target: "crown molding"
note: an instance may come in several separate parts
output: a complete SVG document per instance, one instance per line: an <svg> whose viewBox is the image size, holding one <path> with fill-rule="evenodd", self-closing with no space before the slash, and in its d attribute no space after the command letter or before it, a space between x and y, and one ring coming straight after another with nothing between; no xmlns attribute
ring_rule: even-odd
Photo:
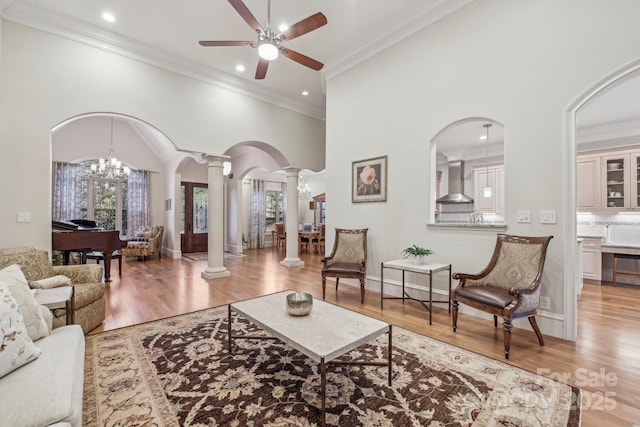
<svg viewBox="0 0 640 427"><path fill-rule="evenodd" d="M576 144L582 144L591 143L616 139L620 139L640 136L640 119L633 120L629 120L587 127L578 127L576 134Z"/></svg>
<svg viewBox="0 0 640 427"><path fill-rule="evenodd" d="M410 10L387 25L382 29L378 29L373 33L362 37L355 45L359 47L355 50L343 50L328 60L324 68L324 74L327 80L342 73L416 33L473 2L475 0L431 0L422 2L420 6Z"/></svg>
<svg viewBox="0 0 640 427"><path fill-rule="evenodd" d="M160 68L250 97L321 120L325 119L325 106L313 106L293 98L279 91L271 90L253 83L199 64L188 59L151 46L96 26L89 25L84 22L43 7L25 3L15 3L11 0L0 0L0 5L4 8L3 18L39 30L70 40Z"/></svg>

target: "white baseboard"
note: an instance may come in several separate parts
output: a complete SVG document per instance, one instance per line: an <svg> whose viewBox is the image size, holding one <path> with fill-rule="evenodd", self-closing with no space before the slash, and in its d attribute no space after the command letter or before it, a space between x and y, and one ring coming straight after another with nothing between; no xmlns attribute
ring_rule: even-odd
<svg viewBox="0 0 640 427"><path fill-rule="evenodd" d="M563 339L564 335L564 315L550 312L538 310L536 317L537 322L542 334ZM434 288L432 292L434 299L443 299L447 298L448 290L448 284L446 276L438 277L434 274L433 278L434 284ZM401 297L402 281L390 280L385 277L384 290L385 295ZM422 285L418 285L405 281L405 288L409 290L410 294L416 298L423 299L428 299L428 287ZM492 321L494 316L460 303L458 312L468 315ZM380 293L380 277L367 276L364 287ZM533 331L527 319L522 319L516 319L512 322L514 327ZM359 287L359 280L351 281L345 280L344 283L353 286ZM461 324L459 319L458 327L464 327L463 323ZM452 283L452 288L457 287L457 283Z"/></svg>

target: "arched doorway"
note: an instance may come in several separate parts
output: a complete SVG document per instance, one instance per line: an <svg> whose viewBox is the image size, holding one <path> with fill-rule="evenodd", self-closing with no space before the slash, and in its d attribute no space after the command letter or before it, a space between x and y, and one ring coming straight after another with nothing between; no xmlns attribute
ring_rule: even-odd
<svg viewBox="0 0 640 427"><path fill-rule="evenodd" d="M565 148L566 158L570 160L566 169L565 181L568 192L566 213L565 218L567 225L565 233L565 242L577 242L577 149L577 117L581 109L613 87L640 73L640 59L620 69L615 71L598 82L577 98L567 109L565 115L565 122L567 131ZM571 341L575 341L577 337L577 297L580 283L579 258L578 244L566 244L564 252L566 264L564 280L564 301L565 323L564 338Z"/></svg>

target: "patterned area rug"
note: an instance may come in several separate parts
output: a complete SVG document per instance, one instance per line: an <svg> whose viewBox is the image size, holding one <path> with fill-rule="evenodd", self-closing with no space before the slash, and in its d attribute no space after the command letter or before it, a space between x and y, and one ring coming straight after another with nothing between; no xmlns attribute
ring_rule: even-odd
<svg viewBox="0 0 640 427"><path fill-rule="evenodd" d="M107 332L86 337L86 357L83 426L321 426L318 365L279 340L235 340L231 355L227 350L227 310L225 306ZM395 327L393 331L393 375L391 388L387 384L386 367L329 365L327 377L327 424L340 426L580 426L580 390L575 388L483 356ZM385 360L388 337L381 337L348 353L341 360ZM256 334L261 332L259 328L234 314L232 318L234 333Z"/></svg>

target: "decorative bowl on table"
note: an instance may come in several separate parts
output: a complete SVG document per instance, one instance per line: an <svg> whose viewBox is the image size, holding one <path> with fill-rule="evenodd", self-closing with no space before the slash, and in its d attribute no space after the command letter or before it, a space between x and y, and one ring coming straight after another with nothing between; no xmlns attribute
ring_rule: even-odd
<svg viewBox="0 0 640 427"><path fill-rule="evenodd" d="M311 294L305 293L295 292L287 295L287 311L290 315L297 316L302 316L307 315L311 312L313 305L313 298Z"/></svg>

